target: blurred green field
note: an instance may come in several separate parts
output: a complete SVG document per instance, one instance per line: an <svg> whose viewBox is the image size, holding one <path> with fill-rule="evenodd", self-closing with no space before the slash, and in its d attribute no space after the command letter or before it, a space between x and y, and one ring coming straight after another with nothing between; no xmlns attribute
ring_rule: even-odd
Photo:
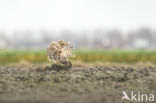
<svg viewBox="0 0 156 103"><path fill-rule="evenodd" d="M134 51L116 50L77 50L75 58L71 58L72 61L92 62L109 62L126 63L130 63L143 62L147 62L156 63L156 51ZM38 50L6 50L0 51L0 64L4 64L18 62L23 60L26 61L33 63L38 63L49 62L48 57L47 59L46 51L40 50L36 51Z"/></svg>

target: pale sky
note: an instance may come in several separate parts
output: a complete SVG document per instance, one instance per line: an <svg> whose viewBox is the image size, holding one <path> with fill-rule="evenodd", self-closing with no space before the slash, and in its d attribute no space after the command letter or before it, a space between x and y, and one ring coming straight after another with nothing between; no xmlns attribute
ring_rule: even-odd
<svg viewBox="0 0 156 103"><path fill-rule="evenodd" d="M54 30L60 30L67 29L75 31L80 30L87 30L99 28L118 28L122 30L128 30L138 28L145 26L155 29L156 27L156 0L0 0L0 30L10 31L17 30L23 30L28 29L37 30L41 29Z"/></svg>

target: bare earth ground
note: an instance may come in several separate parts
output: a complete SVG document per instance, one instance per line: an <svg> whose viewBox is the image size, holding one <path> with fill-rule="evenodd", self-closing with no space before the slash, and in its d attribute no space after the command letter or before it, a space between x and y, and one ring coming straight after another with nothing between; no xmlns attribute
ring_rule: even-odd
<svg viewBox="0 0 156 103"><path fill-rule="evenodd" d="M128 94L131 91L145 93L152 93L156 96L156 65L140 64L135 65L129 64L130 65L108 63L100 65L97 64L95 65L86 64L84 65L79 64L75 64L71 69L67 70L58 70L50 67L50 64L37 64L39 65L31 64L21 64L11 65L7 66L1 65L0 70L0 103L130 103L126 100L121 102L122 91L126 91ZM137 103L142 103L141 101Z"/></svg>

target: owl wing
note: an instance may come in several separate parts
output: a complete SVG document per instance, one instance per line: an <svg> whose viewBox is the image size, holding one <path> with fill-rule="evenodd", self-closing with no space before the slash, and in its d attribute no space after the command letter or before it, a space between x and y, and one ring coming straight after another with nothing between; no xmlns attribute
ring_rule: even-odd
<svg viewBox="0 0 156 103"><path fill-rule="evenodd" d="M50 61L56 61L58 56L59 56L58 51L59 51L58 48L59 48L57 42L53 41L55 42L51 42L47 49L47 54Z"/></svg>
<svg viewBox="0 0 156 103"><path fill-rule="evenodd" d="M48 58L51 62L53 59L53 55L51 51L50 52L49 48L47 48L47 52Z"/></svg>
<svg viewBox="0 0 156 103"><path fill-rule="evenodd" d="M75 48L73 46L69 45L67 46L65 46L65 47L61 49L61 53L60 56L65 57L74 57L75 56L74 51L75 53Z"/></svg>

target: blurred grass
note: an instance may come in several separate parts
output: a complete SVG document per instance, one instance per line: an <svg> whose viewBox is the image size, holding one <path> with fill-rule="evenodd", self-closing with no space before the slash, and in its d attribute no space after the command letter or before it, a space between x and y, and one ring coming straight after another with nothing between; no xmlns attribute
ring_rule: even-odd
<svg viewBox="0 0 156 103"><path fill-rule="evenodd" d="M147 62L156 63L156 51L134 51L116 50L79 50L76 52L76 56L75 58L71 58L72 61L92 62L99 62L97 61L104 62L110 62L127 63L143 62ZM12 63L22 61L22 60L27 61L33 63L38 63L49 62L48 57L47 59L46 51L40 50L36 51L38 50L4 50L0 51L0 64Z"/></svg>

